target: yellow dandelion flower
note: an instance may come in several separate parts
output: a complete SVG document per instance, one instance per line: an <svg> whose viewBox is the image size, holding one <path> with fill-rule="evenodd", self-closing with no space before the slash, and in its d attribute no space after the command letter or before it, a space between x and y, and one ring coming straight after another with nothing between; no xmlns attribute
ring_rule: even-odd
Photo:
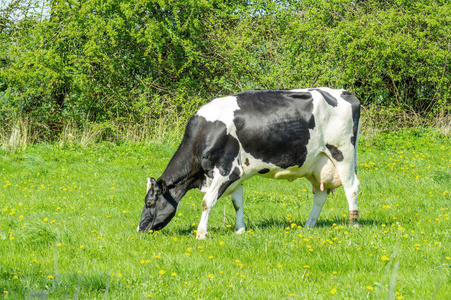
<svg viewBox="0 0 451 300"><path fill-rule="evenodd" d="M212 259L214 258L214 256L210 256L207 258Z"/></svg>
<svg viewBox="0 0 451 300"><path fill-rule="evenodd" d="M48 275L47 278L52 280L53 278L54 280L54 276L50 275Z"/></svg>
<svg viewBox="0 0 451 300"><path fill-rule="evenodd" d="M165 271L164 270L160 270L159 273L160 275L164 275L165 273Z"/></svg>
<svg viewBox="0 0 451 300"><path fill-rule="evenodd" d="M337 293L337 289L333 288L333 289L329 292L333 295Z"/></svg>
<svg viewBox="0 0 451 300"><path fill-rule="evenodd" d="M177 273L173 272L172 271L171 276L176 277L177 275Z"/></svg>
<svg viewBox="0 0 451 300"><path fill-rule="evenodd" d="M380 258L384 261L388 261L391 259L385 255L384 255Z"/></svg>
<svg viewBox="0 0 451 300"><path fill-rule="evenodd" d="M56 244L58 245L56 246L61 247L62 245L62 243L60 242Z"/></svg>
<svg viewBox="0 0 451 300"><path fill-rule="evenodd" d="M225 244L224 241L220 241L219 244L221 246L223 246Z"/></svg>
<svg viewBox="0 0 451 300"><path fill-rule="evenodd" d="M297 294L294 293L291 293L287 296L293 297Z"/></svg>
<svg viewBox="0 0 451 300"><path fill-rule="evenodd" d="M213 274L208 274L207 277L211 279L215 277L214 276Z"/></svg>
<svg viewBox="0 0 451 300"><path fill-rule="evenodd" d="M374 287L370 286L366 286L366 289L370 291L373 291L374 289Z"/></svg>

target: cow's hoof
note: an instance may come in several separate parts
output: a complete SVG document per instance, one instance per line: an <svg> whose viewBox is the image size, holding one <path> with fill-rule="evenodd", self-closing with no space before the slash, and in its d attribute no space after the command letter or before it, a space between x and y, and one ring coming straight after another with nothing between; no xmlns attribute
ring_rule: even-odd
<svg viewBox="0 0 451 300"><path fill-rule="evenodd" d="M304 228L311 228L315 227L317 219L308 219L304 226Z"/></svg>
<svg viewBox="0 0 451 300"><path fill-rule="evenodd" d="M360 223L357 221L350 221L349 225L352 227L360 229L361 227Z"/></svg>
<svg viewBox="0 0 451 300"><path fill-rule="evenodd" d="M208 233L204 234L198 234L196 237L197 240L205 240L207 237Z"/></svg>
<svg viewBox="0 0 451 300"><path fill-rule="evenodd" d="M240 228L236 230L236 234L241 234L245 233L245 228L243 227L241 228Z"/></svg>

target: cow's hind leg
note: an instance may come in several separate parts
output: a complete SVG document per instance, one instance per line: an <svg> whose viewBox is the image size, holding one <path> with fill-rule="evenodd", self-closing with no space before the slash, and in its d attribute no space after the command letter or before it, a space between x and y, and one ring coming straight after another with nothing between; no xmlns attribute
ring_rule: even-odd
<svg viewBox="0 0 451 300"><path fill-rule="evenodd" d="M358 191L360 183L356 175L354 163L336 163L336 167L340 177L345 193L348 202L350 214L350 218L349 220L351 226L360 227L359 221L358 210Z"/></svg>
<svg viewBox="0 0 451 300"><path fill-rule="evenodd" d="M231 194L232 202L235 208L236 214L236 233L239 234L243 234L245 231L244 215L243 208L244 203L243 198L243 188L241 184L240 184L236 190Z"/></svg>
<svg viewBox="0 0 451 300"><path fill-rule="evenodd" d="M313 198L313 202L312 209L310 213L309 217L305 225L306 228L310 227L314 227L318 219L324 205L326 201L328 193L327 190L323 190L322 191L320 187L314 187L315 192Z"/></svg>
<svg viewBox="0 0 451 300"><path fill-rule="evenodd" d="M241 171L237 168L227 176L222 176L217 168L214 172L214 177L202 201L202 212L201 219L198 226L197 233L197 239L205 239L207 235L207 230L208 220L210 212L215 205L217 201L223 194L231 184L235 182L241 176Z"/></svg>

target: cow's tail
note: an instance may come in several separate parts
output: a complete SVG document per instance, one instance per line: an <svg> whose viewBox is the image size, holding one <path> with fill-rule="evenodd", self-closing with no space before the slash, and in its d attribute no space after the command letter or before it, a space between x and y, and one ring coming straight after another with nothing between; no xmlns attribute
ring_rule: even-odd
<svg viewBox="0 0 451 300"><path fill-rule="evenodd" d="M354 156L355 172L357 175L358 164L357 160L358 142L359 137L360 121L360 117L357 123L357 129L355 139L355 151Z"/></svg>

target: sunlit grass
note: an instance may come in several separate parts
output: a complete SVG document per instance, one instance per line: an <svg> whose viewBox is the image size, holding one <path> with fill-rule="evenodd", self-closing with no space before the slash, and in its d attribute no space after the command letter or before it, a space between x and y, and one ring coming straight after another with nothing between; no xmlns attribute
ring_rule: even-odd
<svg viewBox="0 0 451 300"><path fill-rule="evenodd" d="M166 299L170 298L309 299L386 299L445 299L451 296L450 210L451 198L451 142L448 138L426 133L419 136L407 134L381 134L371 141L362 137L359 150L360 208L362 229L349 228L347 203L341 188L327 202L315 229L303 229L311 207L312 196L310 184L305 180L290 182L253 178L245 183L245 208L246 234L234 235L234 209L228 198L219 201L212 213L209 224L210 238L205 241L195 241L195 233L201 212L200 203L202 195L199 191L190 191L182 200L175 218L164 230L153 234L139 234L135 232L143 204L145 177L161 175L177 144L98 144L84 148L76 145L57 146L37 145L12 155L0 154L0 294L11 299L28 297L71 298L127 298L132 299L147 298Z"/></svg>

